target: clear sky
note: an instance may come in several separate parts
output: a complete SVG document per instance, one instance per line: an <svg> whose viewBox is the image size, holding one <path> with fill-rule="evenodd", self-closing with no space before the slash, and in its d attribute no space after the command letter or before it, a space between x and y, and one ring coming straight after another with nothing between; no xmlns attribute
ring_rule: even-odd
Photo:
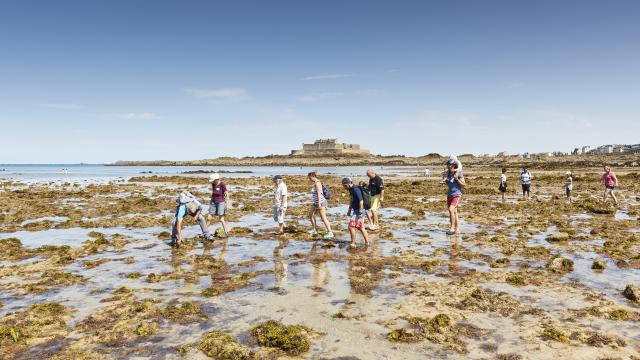
<svg viewBox="0 0 640 360"><path fill-rule="evenodd" d="M286 153L318 138L330 137L362 145L375 153L417 155L435 152L446 154L570 150L581 144L640 143L640 1L475 0L357 1L338 0L306 1L216 1L164 0L56 1L4 0L0 2L0 163L99 162L164 159L179 160Z"/></svg>

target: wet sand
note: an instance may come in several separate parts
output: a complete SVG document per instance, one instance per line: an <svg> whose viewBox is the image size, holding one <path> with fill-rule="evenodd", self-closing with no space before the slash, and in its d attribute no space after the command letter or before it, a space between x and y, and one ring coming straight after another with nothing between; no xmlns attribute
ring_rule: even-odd
<svg viewBox="0 0 640 360"><path fill-rule="evenodd" d="M209 186L202 178L183 176L144 178L95 185L54 183L48 184L2 183L1 200L8 207L0 216L0 359L190 359L221 358L404 359L589 359L608 358L637 359L640 348L640 304L626 288L630 285L640 286L639 173L620 170L619 208L599 203L602 190L598 168L574 169L575 202L567 205L563 199L564 172L557 170L535 170L532 201L520 200L516 169L510 172L508 202L502 203L497 192L498 168L465 167L468 186L460 207L463 235L456 237L446 236L445 188L436 177L429 181L408 175L387 177L386 205L381 211L382 230L370 232L372 245L350 250L346 245L346 197L337 177L322 177L332 190L329 215L338 239L332 243L307 234L311 184L302 176L287 177L290 194L289 234L277 237L271 216L272 186L268 178L228 179L234 205L228 215L231 237L204 243L198 236L199 227L190 220L186 229L187 244L178 250L167 246L175 194L184 188L207 200ZM298 328L255 328L269 320ZM604 269L592 269L596 260L604 263Z"/></svg>

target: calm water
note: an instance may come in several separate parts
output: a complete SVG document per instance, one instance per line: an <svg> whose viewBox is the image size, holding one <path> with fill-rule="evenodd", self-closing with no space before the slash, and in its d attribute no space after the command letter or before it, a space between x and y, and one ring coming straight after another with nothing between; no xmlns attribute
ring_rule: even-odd
<svg viewBox="0 0 640 360"><path fill-rule="evenodd" d="M304 175L311 171L317 171L321 174L332 174L344 176L364 176L366 171L369 167L362 166L350 167L286 167L230 166L116 166L94 165L64 164L49 164L47 165L0 165L0 180L12 180L24 182L97 182L102 183L117 180L127 180L134 176L149 176L156 175L161 176L182 175L207 177L209 174L183 174L189 171L204 170L208 172L225 171L233 172L244 171L250 171L250 173L226 173L221 176L229 178L237 177L257 177L272 176L277 174L286 175ZM421 170L411 167L381 167L377 166L372 168L382 174L396 174L400 175L419 174Z"/></svg>

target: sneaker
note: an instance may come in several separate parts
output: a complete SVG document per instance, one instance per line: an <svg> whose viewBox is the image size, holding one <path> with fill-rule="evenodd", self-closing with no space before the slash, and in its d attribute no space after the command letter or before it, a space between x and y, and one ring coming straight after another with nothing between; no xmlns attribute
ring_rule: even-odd
<svg viewBox="0 0 640 360"><path fill-rule="evenodd" d="M308 231L308 234L313 235L317 235L318 233L318 231L316 230L312 230Z"/></svg>
<svg viewBox="0 0 640 360"><path fill-rule="evenodd" d="M331 232L327 233L324 236L325 239L332 239L334 238L334 234Z"/></svg>

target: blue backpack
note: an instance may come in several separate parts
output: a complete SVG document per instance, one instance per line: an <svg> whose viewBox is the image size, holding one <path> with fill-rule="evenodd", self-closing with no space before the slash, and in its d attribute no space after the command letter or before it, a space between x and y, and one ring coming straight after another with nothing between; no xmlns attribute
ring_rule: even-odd
<svg viewBox="0 0 640 360"><path fill-rule="evenodd" d="M331 197L331 193L329 189L326 185L322 184L322 191L323 197L327 200L329 200Z"/></svg>

